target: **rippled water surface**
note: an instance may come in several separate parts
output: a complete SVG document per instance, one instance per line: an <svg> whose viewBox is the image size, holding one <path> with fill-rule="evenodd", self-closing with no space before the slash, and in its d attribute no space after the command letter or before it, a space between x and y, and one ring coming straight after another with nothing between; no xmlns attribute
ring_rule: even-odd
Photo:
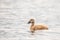
<svg viewBox="0 0 60 40"><path fill-rule="evenodd" d="M60 0L0 0L0 40L60 40ZM27 22L28 22L30 18L34 18L35 20L35 24L39 24L42 23L47 25L49 29L47 30L40 30L34 31L36 32L32 34L30 31L30 24L27 24Z"/></svg>

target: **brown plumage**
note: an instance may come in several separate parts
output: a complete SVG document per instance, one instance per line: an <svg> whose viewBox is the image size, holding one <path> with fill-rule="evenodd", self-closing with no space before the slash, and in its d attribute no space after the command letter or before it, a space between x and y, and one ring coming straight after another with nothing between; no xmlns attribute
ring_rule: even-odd
<svg viewBox="0 0 60 40"><path fill-rule="evenodd" d="M33 25L35 24L35 20L34 19L30 19L28 23L28 24L31 23L30 31L33 33L34 32L37 30L48 30L48 27L45 25L39 24L41 25Z"/></svg>

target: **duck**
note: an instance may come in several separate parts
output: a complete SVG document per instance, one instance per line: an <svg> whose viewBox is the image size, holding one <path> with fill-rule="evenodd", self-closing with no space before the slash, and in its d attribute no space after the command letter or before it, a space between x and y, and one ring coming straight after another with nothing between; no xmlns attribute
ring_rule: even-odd
<svg viewBox="0 0 60 40"><path fill-rule="evenodd" d="M30 30L33 34L36 30L48 30L48 26L43 24L35 25L35 20L34 19L30 19L28 22L28 24L31 24L30 29Z"/></svg>

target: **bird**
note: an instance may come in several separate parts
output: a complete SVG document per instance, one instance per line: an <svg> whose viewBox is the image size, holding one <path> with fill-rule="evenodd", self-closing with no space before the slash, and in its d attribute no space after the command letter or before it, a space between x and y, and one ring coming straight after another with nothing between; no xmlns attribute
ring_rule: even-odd
<svg viewBox="0 0 60 40"><path fill-rule="evenodd" d="M28 24L31 24L30 29L30 30L33 34L36 30L48 30L48 26L43 24L35 25L35 20L34 19L30 19L28 22Z"/></svg>

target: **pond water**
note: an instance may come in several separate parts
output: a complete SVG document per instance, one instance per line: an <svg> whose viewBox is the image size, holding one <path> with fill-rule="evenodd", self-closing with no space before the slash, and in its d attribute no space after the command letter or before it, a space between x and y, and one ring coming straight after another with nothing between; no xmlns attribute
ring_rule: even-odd
<svg viewBox="0 0 60 40"><path fill-rule="evenodd" d="M60 40L60 0L0 0L0 40ZM36 32L32 34L30 31L30 24L27 24L27 22L28 22L30 18L34 18L35 20L35 24L42 24L40 23L45 24L47 25L49 29L47 30L40 30L34 31Z"/></svg>

